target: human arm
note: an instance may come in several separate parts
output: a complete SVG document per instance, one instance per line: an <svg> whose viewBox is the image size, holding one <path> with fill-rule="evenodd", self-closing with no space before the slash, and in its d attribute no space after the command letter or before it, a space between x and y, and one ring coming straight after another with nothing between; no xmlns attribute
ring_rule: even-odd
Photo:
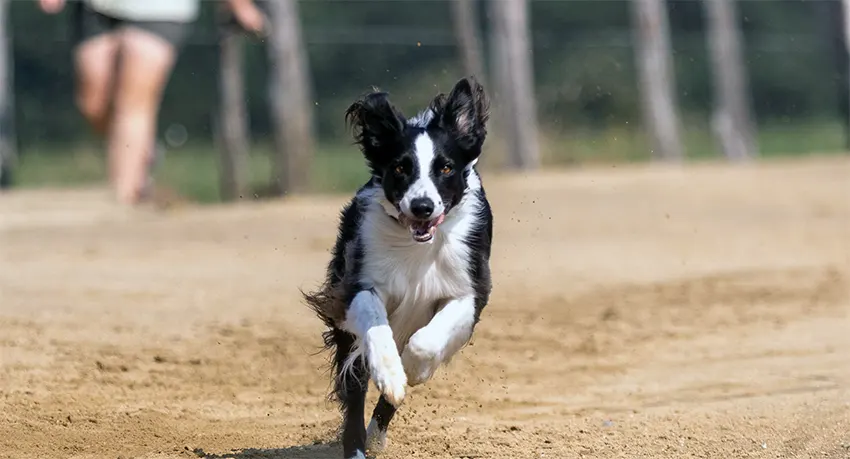
<svg viewBox="0 0 850 459"><path fill-rule="evenodd" d="M45 13L52 14L58 13L60 11L64 8L65 0L38 0L39 6Z"/></svg>
<svg viewBox="0 0 850 459"><path fill-rule="evenodd" d="M227 0L228 6L236 19L242 27L248 31L259 34L264 33L267 27L265 16L255 3L254 0ZM51 0L54 1L63 1L61 0Z"/></svg>

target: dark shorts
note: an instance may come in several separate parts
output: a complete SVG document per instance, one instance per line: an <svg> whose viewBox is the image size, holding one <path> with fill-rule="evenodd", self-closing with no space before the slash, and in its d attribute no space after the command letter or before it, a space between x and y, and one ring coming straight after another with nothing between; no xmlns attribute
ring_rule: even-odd
<svg viewBox="0 0 850 459"><path fill-rule="evenodd" d="M116 18L105 15L92 9L82 0L70 2L73 6L73 10L76 33L76 42L79 43L102 34L116 31L124 27L132 27L147 31L167 41L176 48L181 48L184 42L191 31L191 24L182 22L140 21L134 21Z"/></svg>

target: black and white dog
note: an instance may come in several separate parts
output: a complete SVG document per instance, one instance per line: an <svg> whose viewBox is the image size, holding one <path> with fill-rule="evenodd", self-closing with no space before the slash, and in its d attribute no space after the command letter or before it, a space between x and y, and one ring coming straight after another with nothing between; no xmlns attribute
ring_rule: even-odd
<svg viewBox="0 0 850 459"><path fill-rule="evenodd" d="M415 386L428 381L440 365L449 361L469 340L492 291L489 262L493 227L491 210L475 166L485 139L490 107L485 92L474 78L461 79L447 97L440 93L425 111L408 120L390 103L386 93L374 91L356 102L345 113L373 175L342 211L339 232L323 288L304 297L329 328L324 334L325 345L333 350L334 391L343 411L342 442L345 458L365 458L366 447L375 452L384 448L388 424L405 397L406 385ZM381 393L367 432L364 422L365 397L370 376Z"/></svg>

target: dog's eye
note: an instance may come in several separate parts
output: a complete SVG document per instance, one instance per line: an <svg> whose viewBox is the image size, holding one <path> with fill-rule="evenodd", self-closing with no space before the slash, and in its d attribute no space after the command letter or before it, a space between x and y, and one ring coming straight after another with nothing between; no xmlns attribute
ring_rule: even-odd
<svg viewBox="0 0 850 459"><path fill-rule="evenodd" d="M452 166L447 164L441 169L441 173L444 175L446 175L450 174L453 170Z"/></svg>
<svg viewBox="0 0 850 459"><path fill-rule="evenodd" d="M397 165L395 169L395 173L399 175L403 174L405 171L403 165Z"/></svg>

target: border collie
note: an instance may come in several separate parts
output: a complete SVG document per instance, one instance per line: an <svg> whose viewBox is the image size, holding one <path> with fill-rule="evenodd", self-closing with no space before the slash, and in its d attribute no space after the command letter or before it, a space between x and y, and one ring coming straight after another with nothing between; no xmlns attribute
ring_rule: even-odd
<svg viewBox="0 0 850 459"><path fill-rule="evenodd" d="M344 458L365 458L366 449L376 453L385 447L388 424L405 397L406 387L426 383L441 364L446 363L469 341L492 289L489 262L493 229L491 211L476 165L486 134L490 105L482 87L472 76L458 81L449 95L437 95L426 110L408 120L389 100L387 94L376 89L347 108L346 119L371 171L371 178L342 210L338 235L322 288L304 295L307 303L329 328L323 335L326 348L333 350L334 393L343 411L342 440ZM364 424L365 398L370 376L381 394L367 430Z"/></svg>

